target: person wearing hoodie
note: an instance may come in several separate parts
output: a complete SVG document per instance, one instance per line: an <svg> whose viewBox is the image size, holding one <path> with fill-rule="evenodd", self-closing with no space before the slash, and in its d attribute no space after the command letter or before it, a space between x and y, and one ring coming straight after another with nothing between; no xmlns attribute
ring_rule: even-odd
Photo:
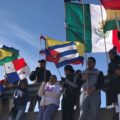
<svg viewBox="0 0 120 120"><path fill-rule="evenodd" d="M57 77L55 75L51 75L50 80L49 78L49 82L42 82L42 86L41 84L39 91L38 92L39 97L42 97L40 103L40 109L38 117L38 120L53 120L53 118L52 118L54 114L57 110L59 107L61 92L61 88L58 82L57 81Z"/></svg>
<svg viewBox="0 0 120 120"><path fill-rule="evenodd" d="M72 66L71 65L67 65L64 67L64 71L66 76L65 78L62 78L62 84L63 96L61 105L62 111L62 120L73 120L73 118L74 106L76 105L76 101L78 100L80 93L80 87L82 84L83 83L81 79L81 75L80 71L77 71L76 74Z"/></svg>
<svg viewBox="0 0 120 120"><path fill-rule="evenodd" d="M109 50L108 54L110 61L108 65L108 75L113 75L114 74L114 70L120 63L120 57L117 53L116 47L114 47L110 50Z"/></svg>
<svg viewBox="0 0 120 120"><path fill-rule="evenodd" d="M24 115L27 103L29 100L29 92L27 88L27 84L28 85L26 81L24 80L20 80L18 84L18 89L15 90L13 97L13 102L14 106L11 110L10 113L9 120L22 120L23 119L23 115Z"/></svg>

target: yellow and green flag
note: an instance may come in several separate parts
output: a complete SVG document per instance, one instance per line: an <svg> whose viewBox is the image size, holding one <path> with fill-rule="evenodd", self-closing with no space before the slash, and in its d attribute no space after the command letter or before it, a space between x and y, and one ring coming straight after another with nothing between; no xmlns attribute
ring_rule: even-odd
<svg viewBox="0 0 120 120"><path fill-rule="evenodd" d="M19 50L16 49L12 47L8 47L4 45L0 48L0 65L3 65L4 63L12 61L18 58L19 54Z"/></svg>
<svg viewBox="0 0 120 120"><path fill-rule="evenodd" d="M107 17L104 28L104 31L112 30L119 29L120 31L120 0L101 0L101 2L105 8L106 9Z"/></svg>

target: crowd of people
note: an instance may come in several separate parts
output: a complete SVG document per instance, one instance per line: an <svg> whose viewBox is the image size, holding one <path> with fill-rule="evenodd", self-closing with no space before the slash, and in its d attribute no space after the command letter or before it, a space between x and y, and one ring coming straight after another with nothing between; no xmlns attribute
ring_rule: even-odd
<svg viewBox="0 0 120 120"><path fill-rule="evenodd" d="M9 119L10 120L21 120L24 116L25 111L26 107L28 101L30 101L30 106L29 104L28 112L33 112L37 101L38 103L39 112L37 120L53 120L53 117L59 107L60 103L60 98L62 94L61 106L62 116L62 120L74 120L73 117L74 110L75 106L79 109L80 113L80 120L87 120L88 113L90 112L90 116L92 120L98 120L98 115L101 102L101 96L100 91L103 90L106 92L107 98L107 103L108 105L112 104L116 105L118 101L117 100L117 96L120 92L120 58L117 54L115 46L114 48L110 50L108 54L110 61L108 65L108 76L110 76L109 80L105 80L105 77L102 71L101 71L95 67L96 63L96 59L93 57L88 57L87 62L87 66L85 70L83 71L79 70L75 71L72 65L68 65L64 66L64 68L65 78L61 77L61 81L57 81L57 79L56 75L52 75L50 71L46 69L46 61L44 60L40 60L38 61L39 67L36 68L36 70L31 72L30 77L29 75L30 80L35 81L34 84L36 84L41 83L38 92L35 96L30 96L30 93L27 87L28 83L24 80L19 81L18 86L18 87L15 91L13 97L13 101L14 107L10 110ZM118 112L117 114L116 111L112 119L115 120L119 120Z"/></svg>

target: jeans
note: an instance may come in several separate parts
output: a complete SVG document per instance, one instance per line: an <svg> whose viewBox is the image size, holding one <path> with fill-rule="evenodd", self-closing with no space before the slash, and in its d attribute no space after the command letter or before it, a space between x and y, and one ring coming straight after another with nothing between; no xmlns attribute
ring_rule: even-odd
<svg viewBox="0 0 120 120"><path fill-rule="evenodd" d="M53 120L53 118L52 118L54 114L57 110L59 106L54 104L49 104L51 105L40 106L40 111L38 116L38 120Z"/></svg>
<svg viewBox="0 0 120 120"><path fill-rule="evenodd" d="M98 120L98 111L100 107L100 103L101 99L99 92L94 93L91 95L86 94L88 93L82 92L80 96L80 120L86 120L87 119L88 111L92 112L91 113L90 116L91 114L91 120Z"/></svg>
<svg viewBox="0 0 120 120"><path fill-rule="evenodd" d="M22 120L22 118L25 112L26 106L17 106L17 114L14 116L9 116L9 120Z"/></svg>

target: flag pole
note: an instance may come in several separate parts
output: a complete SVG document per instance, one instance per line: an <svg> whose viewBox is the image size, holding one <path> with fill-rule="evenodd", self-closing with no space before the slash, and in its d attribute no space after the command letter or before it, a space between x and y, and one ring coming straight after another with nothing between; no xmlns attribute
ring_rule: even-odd
<svg viewBox="0 0 120 120"><path fill-rule="evenodd" d="M47 47L47 40L46 42L47 38L48 37L44 37L41 33L40 40L41 42L42 38L45 42L45 50ZM45 68L44 77L44 82L46 79L46 65L45 63ZM45 56L45 62L47 61L46 58L46 53Z"/></svg>
<svg viewBox="0 0 120 120"><path fill-rule="evenodd" d="M103 29L104 37L104 43L105 51L107 66L108 64L108 58L107 49L106 42L105 33ZM103 13L102 4L100 0L98 0L100 4L101 12L102 24L104 28L105 22L104 24Z"/></svg>
<svg viewBox="0 0 120 120"><path fill-rule="evenodd" d="M45 50L47 47L47 37L44 37L41 33L40 40L43 39L45 42ZM44 78L44 83L46 80L46 60L47 62L46 57L46 53L45 56L45 65ZM44 100L43 111L45 110L45 92L43 93L44 97Z"/></svg>
<svg viewBox="0 0 120 120"><path fill-rule="evenodd" d="M4 69L5 73L5 77L4 75L5 81L5 86L10 88L10 91L12 91L12 86L16 87L14 85L10 85L6 76L7 74L5 67L5 64L3 64ZM8 109L11 109L11 105L10 107L11 104L10 104L12 100L10 99L8 99ZM6 83L7 81L7 85Z"/></svg>
<svg viewBox="0 0 120 120"><path fill-rule="evenodd" d="M87 52L86 45L86 23L85 19L86 21L85 14L85 9L84 4L84 0L81 0L83 13L83 17L84 25L83 23L84 33L83 31L84 35L83 33L84 37L84 49L85 55L84 53L85 59L85 67L86 71L85 69L85 74L88 75L87 66L87 55L86 50ZM88 77L86 81L87 85L87 91L88 89Z"/></svg>

